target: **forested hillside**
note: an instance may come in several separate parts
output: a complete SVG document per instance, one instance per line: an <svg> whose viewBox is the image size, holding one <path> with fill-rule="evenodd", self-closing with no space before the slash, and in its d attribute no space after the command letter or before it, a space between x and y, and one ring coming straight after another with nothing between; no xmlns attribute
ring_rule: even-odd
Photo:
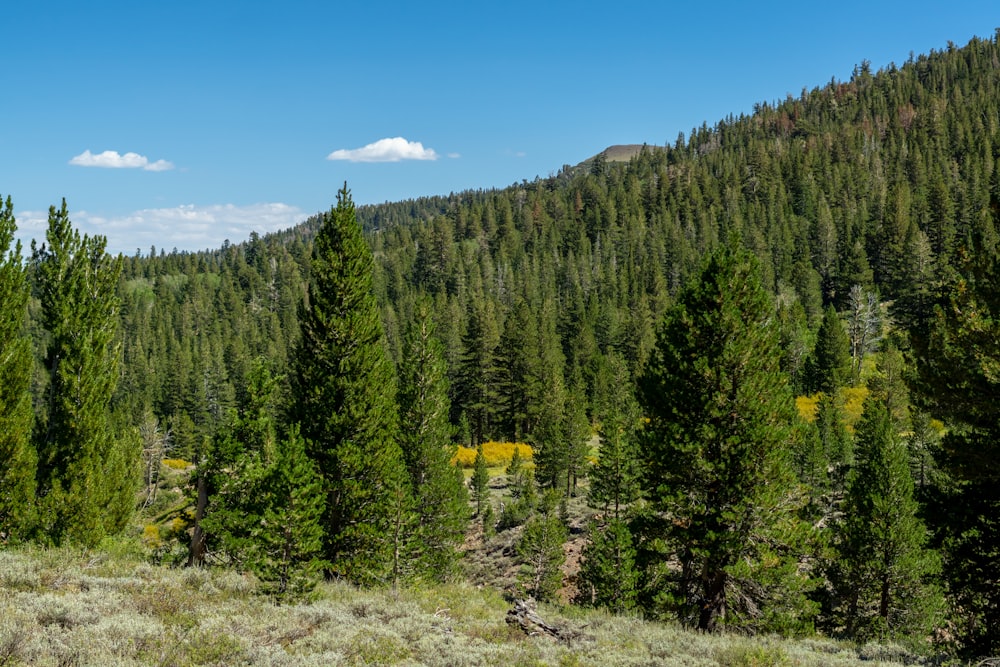
<svg viewBox="0 0 1000 667"><path fill-rule="evenodd" d="M521 525L526 592L552 597L542 556L562 548L567 498L589 495L593 511L580 579L578 602L677 618L703 629L824 633L855 638L947 639L973 655L1000 651L1000 534L992 518L1000 507L998 233L1000 198L1000 42L994 36L876 70L862 62L852 76L679 135L674 145L647 147L627 163L597 158L500 190L472 191L354 209L346 186L333 209L293 229L202 253L150 252L114 262L61 227L22 264L11 246L0 270L7 319L0 320L5 355L0 378L15 377L30 395L36 419L29 446L25 396L0 395L0 452L21 464L0 463L0 520L5 534L58 543L118 530L123 517L59 510L82 493L73 477L95 474L64 451L77 441L107 463L104 474L144 476L142 488L155 486L151 465L165 456L198 464L190 493L194 564L215 548L236 568L279 560L289 541L266 542L256 527L223 517L247 516L327 527L298 539L297 577L311 578L319 569L363 583L401 582L428 572L453 572L468 505L442 453L491 441L527 442L534 450L532 473L512 464L506 515L474 521L486 531ZM80 371L118 378L104 413L67 413L56 350L77 344L58 322L87 299L72 291L53 304L53 284L92 257L96 276L118 275L113 296L80 315L80 331L92 331ZM121 360L111 359L102 315L114 314ZM295 493L321 484L326 506L310 506ZM120 483L100 483L103 507L122 494ZM110 437L134 464L107 456ZM27 339L17 331L18 309L27 310ZM12 474L36 459L33 481ZM73 433L87 418L101 437ZM26 339L35 347L33 374L28 372ZM280 575L280 595L300 580ZM36 496L29 517L16 509ZM355 218L367 243L353 240Z"/></svg>

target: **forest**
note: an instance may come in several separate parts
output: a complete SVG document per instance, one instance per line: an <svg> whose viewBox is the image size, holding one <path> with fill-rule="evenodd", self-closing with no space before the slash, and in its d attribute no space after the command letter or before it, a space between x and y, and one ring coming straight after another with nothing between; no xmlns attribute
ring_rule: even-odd
<svg viewBox="0 0 1000 667"><path fill-rule="evenodd" d="M470 578L470 546L510 536L519 571L509 593L674 621L700 630L906 642L920 650L974 657L1000 652L1000 38L994 35L877 70L862 62L851 76L691 130L670 145L645 147L629 161L595 158L510 187L356 207L345 183L330 209L289 230L191 254L154 248L112 258L102 237L80 236L64 202L50 210L47 238L22 248L10 197L0 211L0 549L28 543L99 548L109 536L124 534L145 544L154 563L251 572L276 601L304 600L323 577L373 589ZM571 600L566 600L565 544L579 531L583 544ZM487 456L496 443L518 443L502 461Z"/></svg>

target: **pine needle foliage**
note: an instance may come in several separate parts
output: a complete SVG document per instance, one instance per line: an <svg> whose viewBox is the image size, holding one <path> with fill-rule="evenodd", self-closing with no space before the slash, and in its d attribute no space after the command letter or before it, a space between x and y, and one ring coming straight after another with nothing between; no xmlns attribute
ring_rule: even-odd
<svg viewBox="0 0 1000 667"><path fill-rule="evenodd" d="M579 592L577 600L582 603L598 607L604 607L615 613L625 613L636 608L639 583L639 572L636 566L636 553L628 523L620 519L613 518L604 526L592 521L589 531L589 540L584 548L578 582Z"/></svg>
<svg viewBox="0 0 1000 667"><path fill-rule="evenodd" d="M637 429L639 421L639 412L632 390L633 385L623 360L615 356L612 361L613 381L607 391L611 399L601 418L600 445L597 462L590 474L590 486L587 500L591 506L609 513L613 519L623 519L629 505L639 498L641 473Z"/></svg>
<svg viewBox="0 0 1000 667"><path fill-rule="evenodd" d="M568 537L568 529L559 514L560 493L551 489L545 493L538 513L534 514L525 524L516 549L521 565L520 582L525 593L537 600L544 601L553 600L562 585L563 577L561 567L565 561L564 544Z"/></svg>

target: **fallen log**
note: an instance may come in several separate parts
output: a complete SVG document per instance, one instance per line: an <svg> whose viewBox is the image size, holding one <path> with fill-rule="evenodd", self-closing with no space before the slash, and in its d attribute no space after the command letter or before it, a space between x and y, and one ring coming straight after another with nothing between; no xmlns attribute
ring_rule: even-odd
<svg viewBox="0 0 1000 667"><path fill-rule="evenodd" d="M538 615L535 601L531 598L524 600L515 600L512 608L507 612L506 619L507 624L519 626L527 636L536 636L543 635L568 644L575 637L576 633L558 628L547 623Z"/></svg>

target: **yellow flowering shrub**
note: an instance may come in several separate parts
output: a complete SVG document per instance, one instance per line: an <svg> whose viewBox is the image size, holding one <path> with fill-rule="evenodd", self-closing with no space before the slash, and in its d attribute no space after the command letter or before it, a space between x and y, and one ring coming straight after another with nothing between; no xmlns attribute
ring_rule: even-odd
<svg viewBox="0 0 1000 667"><path fill-rule="evenodd" d="M142 541L147 548L155 549L161 546L162 542L160 535L159 527L154 524L148 524L143 527Z"/></svg>
<svg viewBox="0 0 1000 667"><path fill-rule="evenodd" d="M488 467L504 467L509 465L516 447L519 451L522 461L528 462L532 459L533 451L531 447L524 443L500 442L490 441L483 444L483 450ZM473 448L460 446L452 459L452 464L457 465L462 468L473 468L477 450Z"/></svg>
<svg viewBox="0 0 1000 667"><path fill-rule="evenodd" d="M194 465L184 460L180 459L163 459L162 464L172 469L179 470L184 470Z"/></svg>

